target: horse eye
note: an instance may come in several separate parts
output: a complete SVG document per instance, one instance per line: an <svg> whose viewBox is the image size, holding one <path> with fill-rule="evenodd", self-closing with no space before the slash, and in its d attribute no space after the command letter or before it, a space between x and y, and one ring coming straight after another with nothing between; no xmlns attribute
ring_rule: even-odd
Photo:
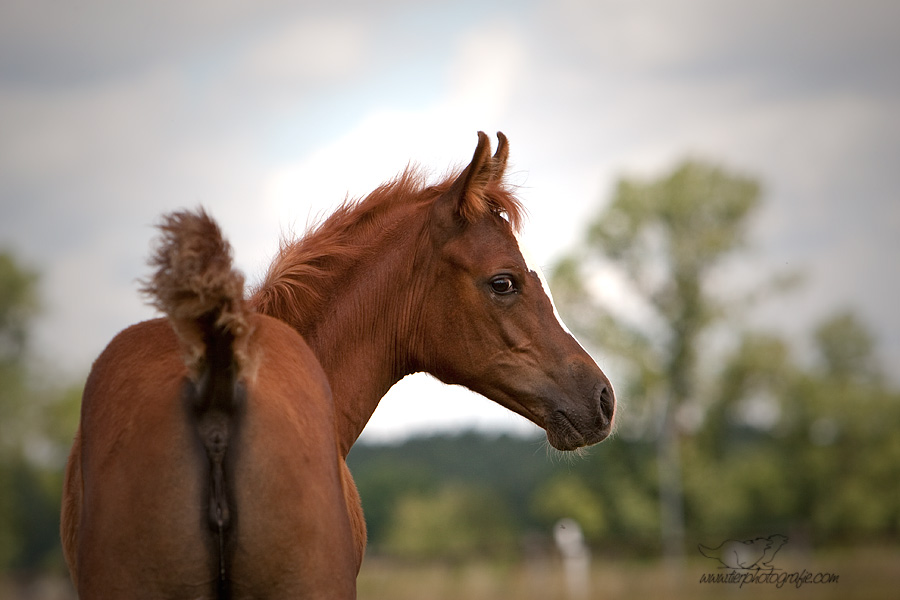
<svg viewBox="0 0 900 600"><path fill-rule="evenodd" d="M497 276L490 281L491 290L498 295L504 295L512 293L516 291L515 285L511 277L507 276Z"/></svg>

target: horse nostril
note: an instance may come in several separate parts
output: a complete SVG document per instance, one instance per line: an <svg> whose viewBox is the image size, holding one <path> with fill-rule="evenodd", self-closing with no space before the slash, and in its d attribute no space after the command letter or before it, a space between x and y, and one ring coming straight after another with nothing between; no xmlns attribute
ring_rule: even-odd
<svg viewBox="0 0 900 600"><path fill-rule="evenodd" d="M615 401L614 394L611 387L606 384L600 384L595 388L594 395L594 399L598 406L598 420L601 426L605 428L610 426L614 417L615 407Z"/></svg>

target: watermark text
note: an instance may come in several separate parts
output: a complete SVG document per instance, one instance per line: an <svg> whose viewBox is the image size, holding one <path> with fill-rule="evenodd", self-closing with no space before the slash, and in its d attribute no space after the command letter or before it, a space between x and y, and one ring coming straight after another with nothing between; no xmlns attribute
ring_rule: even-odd
<svg viewBox="0 0 900 600"><path fill-rule="evenodd" d="M767 571L743 571L735 570L727 572L707 573L701 575L699 583L704 584L728 584L737 585L740 589L745 585L773 585L779 589L787 585L800 589L803 585L814 584L835 584L839 582L839 575L831 573L814 573L804 570L797 572L786 572L773 569Z"/></svg>
<svg viewBox="0 0 900 600"><path fill-rule="evenodd" d="M777 568L774 564L775 557L788 540L787 536L774 534L767 537L760 537L744 540L727 540L715 547L698 545L699 552L704 556L715 561L720 565L718 572L705 573L701 575L699 584L725 584L736 585L740 588L746 585L774 585L778 590L786 586L800 588L805 585L835 584L839 582L839 575L831 573L813 573L806 570L791 572Z"/></svg>

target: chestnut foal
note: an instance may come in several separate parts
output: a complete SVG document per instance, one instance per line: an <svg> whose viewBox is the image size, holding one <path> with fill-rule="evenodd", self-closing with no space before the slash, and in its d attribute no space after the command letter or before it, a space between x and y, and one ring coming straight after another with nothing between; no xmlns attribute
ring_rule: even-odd
<svg viewBox="0 0 900 600"><path fill-rule="evenodd" d="M146 289L167 317L134 325L117 336L96 361L84 391L81 424L68 462L61 530L67 561L82 598L125 597L241 597L352 598L365 544L365 526L360 501L344 459L386 391L406 374L424 371L447 383L465 385L545 428L550 445L564 451L602 441L611 431L615 401L608 379L560 321L539 270L525 260L516 235L523 214L519 203L503 182L509 146L503 134L493 157L487 136L481 133L471 163L459 173L431 186L410 169L357 202L347 202L306 237L283 245L260 287L245 301L242 277L232 269L229 247L206 214L176 213L165 220L163 242L154 261L159 270Z"/></svg>

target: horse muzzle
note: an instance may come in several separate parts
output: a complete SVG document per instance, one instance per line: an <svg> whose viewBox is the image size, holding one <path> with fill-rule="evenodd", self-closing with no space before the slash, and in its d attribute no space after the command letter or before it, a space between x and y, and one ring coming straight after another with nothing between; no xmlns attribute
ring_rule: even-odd
<svg viewBox="0 0 900 600"><path fill-rule="evenodd" d="M615 410L615 395L610 385L603 383L598 383L587 397L579 402L559 402L546 419L545 428L549 444L560 451L570 451L601 442L609 436L612 430Z"/></svg>

